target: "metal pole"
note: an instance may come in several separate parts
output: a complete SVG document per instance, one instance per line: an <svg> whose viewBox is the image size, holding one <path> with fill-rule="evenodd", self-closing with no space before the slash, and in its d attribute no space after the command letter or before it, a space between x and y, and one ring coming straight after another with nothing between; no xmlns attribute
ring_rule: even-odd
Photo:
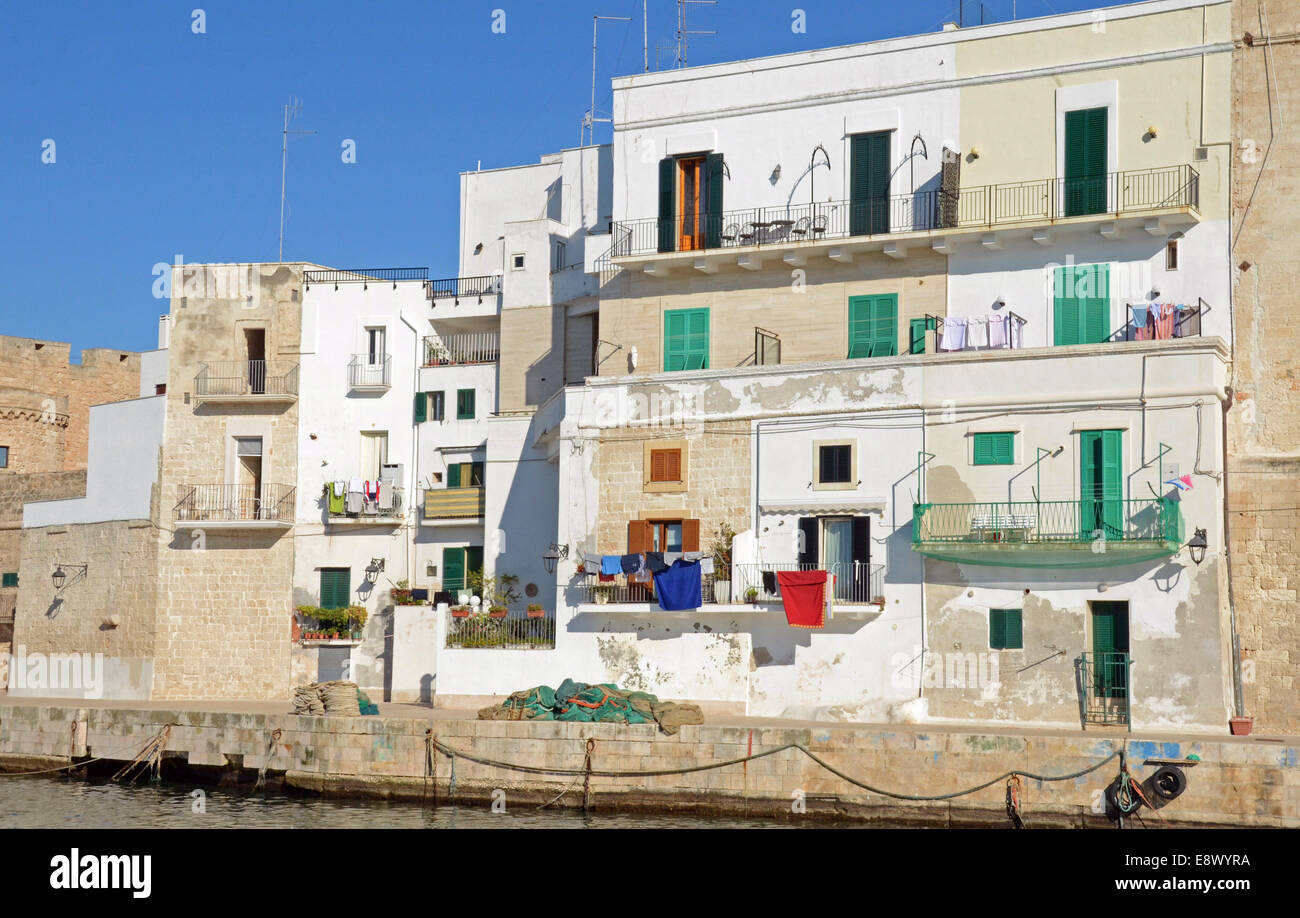
<svg viewBox="0 0 1300 918"><path fill-rule="evenodd" d="M278 263L283 263L283 247L284 235L283 231L284 221L285 188L287 165L287 153L288 119L289 107L287 104L284 108L284 123L282 131L282 173L281 190Z"/></svg>

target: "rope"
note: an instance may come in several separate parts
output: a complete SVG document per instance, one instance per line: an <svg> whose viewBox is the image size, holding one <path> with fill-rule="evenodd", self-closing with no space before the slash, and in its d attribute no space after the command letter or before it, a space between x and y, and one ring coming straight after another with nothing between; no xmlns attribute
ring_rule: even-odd
<svg viewBox="0 0 1300 918"><path fill-rule="evenodd" d="M1012 775L1007 784L1006 799L1007 813L1012 822L1014 828L1020 829L1024 828L1024 823L1020 813L1020 801L1021 783L1019 775Z"/></svg>
<svg viewBox="0 0 1300 918"><path fill-rule="evenodd" d="M258 777L253 792L255 793L264 787L265 780L265 776L276 745L281 738L282 732L280 728L276 728L270 735L267 750L263 761L258 771Z"/></svg>
<svg viewBox="0 0 1300 918"><path fill-rule="evenodd" d="M1022 771L1010 771L979 785L947 794L931 795L903 794L882 789L853 778L825 761L801 744L789 744L738 758L714 763L677 769L638 771L610 771L591 768L590 756L594 741L590 739L586 759L582 768L567 768L530 766L496 760L455 749L434 739L435 748L452 759L454 791L455 761L460 757L477 764L530 774L557 775L585 777L589 781L590 777L652 777L690 774L749 762L792 749L797 749L821 767L850 784L874 794L903 800L922 801L948 800L976 792L1016 776L1023 776L1034 780L1046 782L1073 780L1098 770L1119 756L1118 751L1081 770L1063 775L1043 775Z"/></svg>
<svg viewBox="0 0 1300 918"><path fill-rule="evenodd" d="M422 794L422 805L428 800L430 786L432 782L435 797L434 802L436 806L436 761L434 755L434 743L436 743L436 735L431 729L427 729L425 739L425 755L424 780Z"/></svg>
<svg viewBox="0 0 1300 918"><path fill-rule="evenodd" d="M168 724L164 726L160 732L152 738L136 756L111 777L114 782L127 778L129 783L133 783L146 771L152 772L151 781L155 783L160 780L160 769L161 757L169 739L172 725Z"/></svg>
<svg viewBox="0 0 1300 918"><path fill-rule="evenodd" d="M25 772L0 772L0 778L13 778L42 775L56 773L82 767L92 763L111 759L120 760L119 753L124 752L124 748L111 753L85 759L54 768ZM146 750L157 740L157 735L146 742ZM171 726L180 726L175 724L170 724L163 728L169 730ZM133 760L137 759L144 753L143 749Z"/></svg>

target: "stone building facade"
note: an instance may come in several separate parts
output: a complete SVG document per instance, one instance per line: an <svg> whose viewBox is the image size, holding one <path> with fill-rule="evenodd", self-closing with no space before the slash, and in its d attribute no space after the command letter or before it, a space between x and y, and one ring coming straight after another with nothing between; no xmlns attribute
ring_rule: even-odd
<svg viewBox="0 0 1300 918"><path fill-rule="evenodd" d="M1300 732L1300 592L1300 569L1295 548L1300 537L1300 298L1300 266L1294 257L1294 241L1300 229L1296 203L1300 180L1300 82L1293 77L1300 62L1300 4L1292 0L1239 0L1233 4L1233 172L1232 193L1234 309L1233 362L1230 384L1234 403L1227 417L1229 546L1241 660L1245 713L1254 716L1256 732Z"/></svg>

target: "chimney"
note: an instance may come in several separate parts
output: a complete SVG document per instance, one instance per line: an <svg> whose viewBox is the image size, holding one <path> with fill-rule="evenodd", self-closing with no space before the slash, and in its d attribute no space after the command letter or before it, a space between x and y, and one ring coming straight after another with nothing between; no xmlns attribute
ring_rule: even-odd
<svg viewBox="0 0 1300 918"><path fill-rule="evenodd" d="M158 332L158 349L163 350L168 349L169 343L169 333L170 329L169 320L169 315L164 314L159 317Z"/></svg>

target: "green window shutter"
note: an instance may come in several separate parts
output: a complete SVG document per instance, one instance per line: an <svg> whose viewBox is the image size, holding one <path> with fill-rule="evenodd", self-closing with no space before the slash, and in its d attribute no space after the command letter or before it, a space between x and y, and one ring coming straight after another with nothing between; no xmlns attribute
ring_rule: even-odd
<svg viewBox="0 0 1300 918"><path fill-rule="evenodd" d="M427 403L426 394L418 391L414 396L414 423L424 423L427 419Z"/></svg>
<svg viewBox="0 0 1300 918"><path fill-rule="evenodd" d="M1066 217L1106 212L1107 203L1107 121L1108 113L1106 107L1065 112L1064 199Z"/></svg>
<svg viewBox="0 0 1300 918"><path fill-rule="evenodd" d="M1014 464L1014 452L1015 432L1010 432L974 433L973 461L975 465L1005 465Z"/></svg>
<svg viewBox="0 0 1300 918"><path fill-rule="evenodd" d="M0 582L0 586L7 587L18 587L18 572L7 572L2 574L2 582Z"/></svg>
<svg viewBox="0 0 1300 918"><path fill-rule="evenodd" d="M351 590L350 585L350 568L322 568L320 572L320 607L326 609L336 609L345 608L350 605Z"/></svg>
<svg viewBox="0 0 1300 918"><path fill-rule="evenodd" d="M1109 264L1097 264L1068 266L1056 269L1054 280L1054 345L1067 345L1105 342L1110 336L1110 317Z"/></svg>
<svg viewBox="0 0 1300 918"><path fill-rule="evenodd" d="M989 648L994 649L1005 649L1005 621L1003 610L997 609L989 609Z"/></svg>
<svg viewBox="0 0 1300 918"><path fill-rule="evenodd" d="M707 369L709 365L709 309L669 310L664 313L664 371Z"/></svg>
<svg viewBox="0 0 1300 918"><path fill-rule="evenodd" d="M721 246L721 238L724 206L723 202L724 182L725 177L722 154L713 153L706 156L705 172L706 189L706 248L717 248Z"/></svg>
<svg viewBox="0 0 1300 918"><path fill-rule="evenodd" d="M1103 343L1110 335L1109 264L1095 264L1086 267L1089 275L1088 296L1081 319L1084 343Z"/></svg>
<svg viewBox="0 0 1300 918"><path fill-rule="evenodd" d="M483 570L483 548L480 546L470 546L465 549L465 559L466 581L468 585L470 576L476 573L481 574Z"/></svg>
<svg viewBox="0 0 1300 918"><path fill-rule="evenodd" d="M1107 539L1120 539L1124 536L1123 512L1122 430L1106 430L1084 431L1080 434L1081 461L1080 470L1080 537L1085 540L1093 540L1099 530Z"/></svg>
<svg viewBox="0 0 1300 918"><path fill-rule="evenodd" d="M897 294L851 297L849 301L849 359L874 356L891 356L897 354Z"/></svg>
<svg viewBox="0 0 1300 918"><path fill-rule="evenodd" d="M671 252L675 250L676 230L675 219L676 175L677 163L675 158L669 157L659 161L659 209L658 232L658 251L663 252Z"/></svg>
<svg viewBox="0 0 1300 918"><path fill-rule="evenodd" d="M443 590L455 593L464 588L465 584L465 548L444 548L442 555L443 573L442 586ZM458 598L453 595L453 602L457 602Z"/></svg>
<svg viewBox="0 0 1300 918"><path fill-rule="evenodd" d="M889 205L890 145L892 131L852 135L850 155L850 232L854 235L885 233L889 232Z"/></svg>
<svg viewBox="0 0 1300 918"><path fill-rule="evenodd" d="M448 465L447 472L447 488L459 488L462 486L461 479L461 465L458 463Z"/></svg>
<svg viewBox="0 0 1300 918"><path fill-rule="evenodd" d="M457 391L457 420L474 419L476 407L475 402L475 390L471 389L462 389Z"/></svg>
<svg viewBox="0 0 1300 918"><path fill-rule="evenodd" d="M925 354L925 333L927 330L927 319L911 319L909 325L909 336L910 340L909 353L914 354Z"/></svg>

